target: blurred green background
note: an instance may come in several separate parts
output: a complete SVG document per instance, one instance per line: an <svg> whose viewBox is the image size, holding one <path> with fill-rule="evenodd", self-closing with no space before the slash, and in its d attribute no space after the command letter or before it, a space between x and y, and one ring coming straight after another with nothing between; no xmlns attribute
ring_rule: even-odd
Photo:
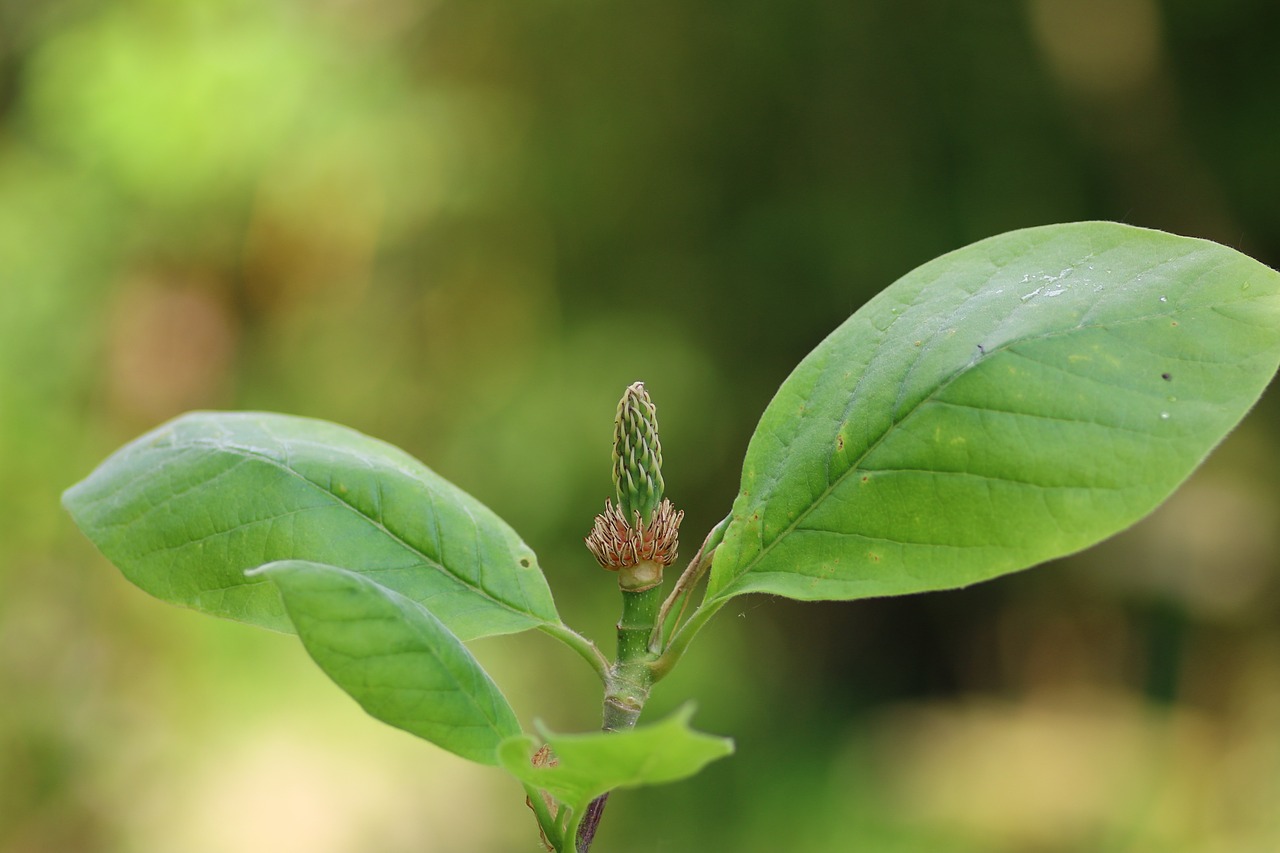
<svg viewBox="0 0 1280 853"><path fill-rule="evenodd" d="M368 719L316 671L295 640L165 607L128 585L72 527L57 497L119 444L188 408L269 409L336 420L401 445L505 516L538 551L567 621L609 646L616 594L580 542L609 491L612 410L625 384L644 378L661 411L669 495L686 510L686 547L728 510L748 435L773 390L811 347L871 295L922 261L996 232L1050 222L1103 217L1215 239L1280 266L1280 6L1272 0L785 0L606 2L562 0L0 0L0 851L7 853L404 853L537 850L534 823L515 784ZM684 784L615 796L597 844L605 851L1280 851L1280 401L1274 392L1157 515L1115 540L1069 561L960 592L832 606L747 598L726 609L654 699L654 715L696 696L700 728L737 737L739 754ZM596 726L599 695L584 665L543 637L527 635L479 644L522 717L564 729Z"/></svg>

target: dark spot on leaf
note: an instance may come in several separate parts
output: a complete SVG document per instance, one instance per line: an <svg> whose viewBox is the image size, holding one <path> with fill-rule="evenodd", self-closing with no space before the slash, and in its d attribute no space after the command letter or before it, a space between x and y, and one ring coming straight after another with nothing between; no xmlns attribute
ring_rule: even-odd
<svg viewBox="0 0 1280 853"><path fill-rule="evenodd" d="M862 482L868 482L869 480L869 475L864 475L860 478Z"/></svg>
<svg viewBox="0 0 1280 853"><path fill-rule="evenodd" d="M1177 321L1171 321L1171 326L1175 326L1174 327L1178 326L1178 325Z"/></svg>
<svg viewBox="0 0 1280 853"><path fill-rule="evenodd" d="M844 440L842 435L838 435L836 441L837 451L843 451L844 447Z"/></svg>
<svg viewBox="0 0 1280 853"><path fill-rule="evenodd" d="M531 561L527 558L521 558L519 561L520 565L525 568L529 568L531 565Z"/></svg>
<svg viewBox="0 0 1280 853"><path fill-rule="evenodd" d="M985 355L986 355L986 351L984 345L978 343L977 348L978 349L980 354Z"/></svg>
<svg viewBox="0 0 1280 853"><path fill-rule="evenodd" d="M1171 374L1166 372L1161 374L1161 378L1166 381L1171 381Z"/></svg>
<svg viewBox="0 0 1280 853"><path fill-rule="evenodd" d="M871 561L878 563L881 559L880 555L873 552L869 552L868 555Z"/></svg>

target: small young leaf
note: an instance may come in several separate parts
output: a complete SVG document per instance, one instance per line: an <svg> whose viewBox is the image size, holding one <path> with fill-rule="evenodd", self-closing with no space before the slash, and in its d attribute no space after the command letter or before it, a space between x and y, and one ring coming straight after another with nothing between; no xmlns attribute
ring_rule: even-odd
<svg viewBox="0 0 1280 853"><path fill-rule="evenodd" d="M246 569L276 560L299 559L344 566L423 604L462 639L513 632L559 621L549 589L530 548L494 513L399 449L344 427L317 420L263 413L192 413L167 423L118 450L85 480L65 492L63 502L81 529L132 582L160 599L215 615L288 632L289 624L274 586L243 575Z"/></svg>
<svg viewBox="0 0 1280 853"><path fill-rule="evenodd" d="M919 267L870 301L815 349L784 383L764 414L747 451L740 493L712 565L708 601L756 591L803 599L853 599L964 586L1080 550L1133 524L1164 500L1255 403L1280 363L1280 273L1217 244L1110 223L1081 223L1016 231L976 243Z"/></svg>
<svg viewBox="0 0 1280 853"><path fill-rule="evenodd" d="M270 580L280 591L288 615L305 648L327 675L375 718L423 738L462 757L484 764L498 764L497 746L521 732L516 716L495 684L456 637L424 607L360 575L335 567L300 560L270 563L249 573Z"/></svg>
<svg viewBox="0 0 1280 853"><path fill-rule="evenodd" d="M694 775L710 762L733 753L733 740L696 732L688 726L694 710L692 703L659 722L624 731L580 734L557 734L538 727L558 763L554 766L536 767L530 762L538 742L530 735L521 735L504 741L498 749L502 766L520 780L547 792L581 816L583 809L594 797L614 789L672 782Z"/></svg>

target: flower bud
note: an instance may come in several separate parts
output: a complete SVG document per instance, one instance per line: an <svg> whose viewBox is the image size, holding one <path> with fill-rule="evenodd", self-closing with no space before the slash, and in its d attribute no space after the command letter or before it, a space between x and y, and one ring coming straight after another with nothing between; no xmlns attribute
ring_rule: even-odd
<svg viewBox="0 0 1280 853"><path fill-rule="evenodd" d="M661 471L662 457L658 433L656 410L642 382L636 382L627 388L619 403L615 421L613 459L613 475L618 507L624 519L630 520L635 513L639 513L641 522L648 525L663 499L664 483Z"/></svg>
<svg viewBox="0 0 1280 853"><path fill-rule="evenodd" d="M626 389L618 407L614 433L613 474L617 503L606 500L604 513L597 516L592 531L584 541L602 567L618 573L620 586L625 590L637 592L653 588L662 582L662 569L676 561L678 546L678 529L684 515L663 498L664 483L661 472L661 452L655 407L640 381Z"/></svg>

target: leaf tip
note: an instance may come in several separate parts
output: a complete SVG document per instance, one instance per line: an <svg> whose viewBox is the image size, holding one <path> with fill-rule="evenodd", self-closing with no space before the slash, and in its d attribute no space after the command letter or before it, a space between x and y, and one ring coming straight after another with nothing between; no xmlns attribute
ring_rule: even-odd
<svg viewBox="0 0 1280 853"><path fill-rule="evenodd" d="M672 716L678 723L686 725L690 723L697 709L697 702L692 700L686 702L677 709Z"/></svg>
<svg viewBox="0 0 1280 853"><path fill-rule="evenodd" d="M93 473L79 480L62 491L60 495L60 505L74 516L77 507L80 503L82 494L89 488L89 484L93 477Z"/></svg>

